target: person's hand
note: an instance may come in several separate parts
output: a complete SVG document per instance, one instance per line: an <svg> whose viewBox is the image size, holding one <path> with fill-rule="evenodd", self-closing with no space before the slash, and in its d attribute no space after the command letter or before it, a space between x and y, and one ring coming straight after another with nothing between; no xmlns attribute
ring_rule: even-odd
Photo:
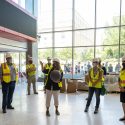
<svg viewBox="0 0 125 125"><path fill-rule="evenodd" d="M92 87L95 87L96 83L94 81L92 84Z"/></svg>
<svg viewBox="0 0 125 125"><path fill-rule="evenodd" d="M40 61L40 64L43 65L43 63L44 62Z"/></svg>
<svg viewBox="0 0 125 125"><path fill-rule="evenodd" d="M120 90L120 92L125 92L125 89L121 87Z"/></svg>

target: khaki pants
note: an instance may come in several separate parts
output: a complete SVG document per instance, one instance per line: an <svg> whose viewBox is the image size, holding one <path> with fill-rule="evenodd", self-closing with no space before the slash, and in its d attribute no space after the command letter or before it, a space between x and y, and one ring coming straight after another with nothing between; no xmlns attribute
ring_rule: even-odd
<svg viewBox="0 0 125 125"><path fill-rule="evenodd" d="M47 90L46 88L46 107L50 107L50 103L52 95L53 95L54 101L54 105L57 106L59 105L58 97L59 95L59 90L55 91L51 90Z"/></svg>
<svg viewBox="0 0 125 125"><path fill-rule="evenodd" d="M30 94L31 82L33 86L33 88L34 94L36 91L36 80L35 76L29 76L28 79L28 87L27 85L28 94Z"/></svg>

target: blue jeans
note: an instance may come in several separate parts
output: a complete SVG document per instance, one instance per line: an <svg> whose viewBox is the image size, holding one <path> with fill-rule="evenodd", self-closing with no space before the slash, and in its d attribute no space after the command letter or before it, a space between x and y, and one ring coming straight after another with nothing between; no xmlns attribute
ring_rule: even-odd
<svg viewBox="0 0 125 125"><path fill-rule="evenodd" d="M2 109L6 109L7 106L11 106L12 101L13 99L13 95L15 88L15 83L17 82L14 81L12 81L9 83L2 82L2 91L3 95L2 104Z"/></svg>
<svg viewBox="0 0 125 125"><path fill-rule="evenodd" d="M95 108L97 108L98 110L100 103L100 98L101 88L99 88L89 87L89 94L87 102L86 107L89 107L94 93L95 91L96 99L96 104Z"/></svg>

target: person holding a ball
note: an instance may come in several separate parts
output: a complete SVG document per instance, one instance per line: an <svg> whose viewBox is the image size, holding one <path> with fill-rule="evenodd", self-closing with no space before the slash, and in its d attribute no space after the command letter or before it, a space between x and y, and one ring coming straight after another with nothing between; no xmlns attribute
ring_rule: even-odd
<svg viewBox="0 0 125 125"><path fill-rule="evenodd" d="M43 72L47 74L48 74L48 75L45 86L46 90L46 115L49 116L50 116L50 114L49 110L52 94L54 99L55 111L56 115L60 115L58 108L59 102L58 98L59 94L59 91L62 86L62 82L63 72L60 65L60 60L58 58L54 58L53 60L53 64L52 68L48 69L44 69Z"/></svg>

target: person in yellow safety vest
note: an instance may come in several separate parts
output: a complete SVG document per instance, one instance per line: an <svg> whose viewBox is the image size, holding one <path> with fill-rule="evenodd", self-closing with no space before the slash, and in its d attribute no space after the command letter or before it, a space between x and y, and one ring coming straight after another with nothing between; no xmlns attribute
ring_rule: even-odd
<svg viewBox="0 0 125 125"><path fill-rule="evenodd" d="M0 71L0 77L2 85L2 94L3 92L2 105L3 113L6 113L6 109L14 109L14 107L12 105L13 98L13 94L15 89L15 85L18 80L18 74L17 69L14 63L12 63L12 55L11 57L10 53L6 53L6 62L1 64Z"/></svg>
<svg viewBox="0 0 125 125"><path fill-rule="evenodd" d="M36 90L36 67L34 63L33 65L33 61L31 56L30 58L29 56L28 63L26 66L26 72L28 83L27 87L28 95L30 95L31 82L33 84L33 88L34 94L38 94L38 92Z"/></svg>
<svg viewBox="0 0 125 125"><path fill-rule="evenodd" d="M58 101L59 91L62 86L62 82L63 72L60 65L60 60L58 58L54 58L53 61L53 65L51 69L44 69L43 72L48 74L45 87L46 89L46 116L50 116L49 110L51 98L53 94L54 99L55 111L56 115L60 115L59 110L58 112L59 99ZM56 82L51 79L51 75L50 75L53 70L58 70L60 73L60 80ZM55 75L54 77L56 77Z"/></svg>
<svg viewBox="0 0 125 125"><path fill-rule="evenodd" d="M47 62L49 63L45 64L45 65L44 67L42 61L40 61L41 67L42 72L45 68L47 70L51 68L52 68L51 58L49 57L47 57ZM45 85L48 74L46 73L44 73L44 92L45 90Z"/></svg>
<svg viewBox="0 0 125 125"><path fill-rule="evenodd" d="M86 106L84 112L88 112L89 107L94 93L95 91L96 97L96 104L94 112L94 114L98 113L98 109L100 104L100 96L102 85L102 68L101 70L98 66L98 62L99 62L97 58L95 58L92 60L93 66L89 71L89 92L88 96L89 94Z"/></svg>
<svg viewBox="0 0 125 125"><path fill-rule="evenodd" d="M104 82L106 74L106 68L101 65L101 58L98 58L98 66L102 71L102 82L104 85ZM88 100L88 98L85 99Z"/></svg>
<svg viewBox="0 0 125 125"><path fill-rule="evenodd" d="M119 81L120 95L120 102L122 102L122 106L124 114L124 116L118 120L123 121L125 121L125 56L123 56L122 61L122 67L123 67L120 71L119 77Z"/></svg>

